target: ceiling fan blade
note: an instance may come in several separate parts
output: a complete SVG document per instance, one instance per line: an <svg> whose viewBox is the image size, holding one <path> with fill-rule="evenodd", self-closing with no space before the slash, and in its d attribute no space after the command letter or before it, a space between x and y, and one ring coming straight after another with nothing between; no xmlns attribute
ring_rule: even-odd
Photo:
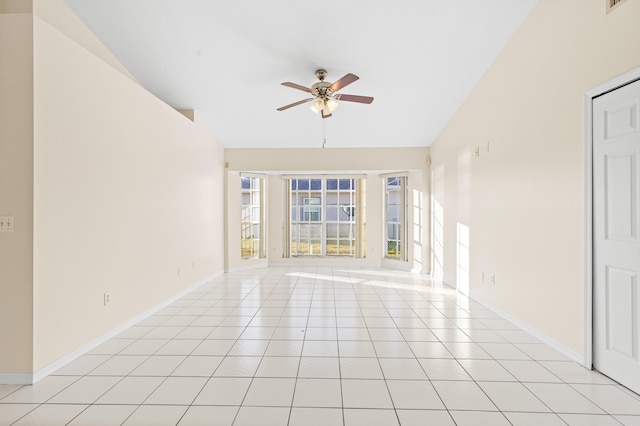
<svg viewBox="0 0 640 426"><path fill-rule="evenodd" d="M309 98L307 99L306 99L299 101L293 103L276 109L279 111L283 111L290 108L294 107L298 105L312 101L315 98Z"/></svg>
<svg viewBox="0 0 640 426"><path fill-rule="evenodd" d="M335 92L359 79L359 77L353 74L349 73L344 76L340 79L333 83L330 87L331 92Z"/></svg>
<svg viewBox="0 0 640 426"><path fill-rule="evenodd" d="M300 90L310 93L311 93L312 90L311 89L301 85L295 83L289 82L283 82L282 85L285 86Z"/></svg>
<svg viewBox="0 0 640 426"><path fill-rule="evenodd" d="M323 109L321 113L322 114L322 118L325 119L331 117L332 115L331 113L327 114L326 115Z"/></svg>
<svg viewBox="0 0 640 426"><path fill-rule="evenodd" d="M372 103L374 99L373 97L354 95L343 94L339 94L335 96L335 99L342 101L356 102L361 103L370 104Z"/></svg>

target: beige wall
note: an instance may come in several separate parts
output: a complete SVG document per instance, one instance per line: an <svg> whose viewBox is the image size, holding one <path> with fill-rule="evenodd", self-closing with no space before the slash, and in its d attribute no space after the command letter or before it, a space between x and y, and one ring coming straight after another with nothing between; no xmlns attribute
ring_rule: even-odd
<svg viewBox="0 0 640 426"><path fill-rule="evenodd" d="M426 166L426 159L428 155L428 148L329 148L325 149L225 149L225 157L229 170L242 171L254 170L267 171L358 171L393 170L424 170Z"/></svg>
<svg viewBox="0 0 640 426"><path fill-rule="evenodd" d="M70 13L62 1L35 1L34 14L23 4L5 0L0 2L0 153L0 215L15 216L15 233L0 233L0 381L25 381L110 331L189 288L223 271L223 242L224 196L223 149L199 120L191 121L141 88L124 69ZM103 294L111 293L111 303L104 307Z"/></svg>
<svg viewBox="0 0 640 426"><path fill-rule="evenodd" d="M429 148L345 148L341 149L225 149L225 160L228 164L227 183L227 216L226 220L227 244L227 254L226 269L233 270L267 263L272 264L284 263L293 264L334 264L338 263L379 265L424 271L429 271L429 254L427 237L429 176L427 160ZM321 174L342 173L346 171L366 176L366 259L340 258L284 258L284 209L286 189L282 175L292 172L297 173ZM411 224L409 244L409 263L383 259L382 188L380 174L389 171L409 172L410 200L421 198L428 203L421 209L410 208L408 220ZM268 181L267 260L241 260L240 255L240 171L266 173Z"/></svg>
<svg viewBox="0 0 640 426"><path fill-rule="evenodd" d="M150 94L44 20L36 16L34 29L35 103L34 275L35 339L34 368L41 368L187 288L222 271L223 171L223 151L203 126L188 119ZM103 306L104 292L111 293L111 305Z"/></svg>
<svg viewBox="0 0 640 426"><path fill-rule="evenodd" d="M0 14L14 14L31 13L33 9L33 0L0 0Z"/></svg>
<svg viewBox="0 0 640 426"><path fill-rule="evenodd" d="M442 217L442 244L434 244L434 253L442 246L444 254L434 265L434 273L442 272L445 280L455 285L459 278L456 255L458 244L458 224L470 228L470 292L552 339L577 356L583 355L585 242L584 237L584 92L640 64L640 0L630 0L607 15L604 0L540 1L432 147L432 183L434 215ZM489 278L494 273L496 284L490 284ZM475 156L475 148L480 148L480 156Z"/></svg>
<svg viewBox="0 0 640 426"><path fill-rule="evenodd" d="M5 14L0 12L0 216L15 216L15 233L0 233L0 343L0 373L24 374L32 371L33 319L32 297L33 179L33 21L31 13L17 14Z"/></svg>

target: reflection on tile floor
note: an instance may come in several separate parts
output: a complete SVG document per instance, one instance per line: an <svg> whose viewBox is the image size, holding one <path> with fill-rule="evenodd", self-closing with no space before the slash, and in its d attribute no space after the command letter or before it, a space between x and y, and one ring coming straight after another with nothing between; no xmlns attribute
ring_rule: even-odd
<svg viewBox="0 0 640 426"><path fill-rule="evenodd" d="M422 276L380 269L308 267L275 267L229 274L219 277L52 374L34 386L0 385L0 424L5 425L286 425L474 425L640 425L640 397L597 373L585 369L478 304Z"/></svg>

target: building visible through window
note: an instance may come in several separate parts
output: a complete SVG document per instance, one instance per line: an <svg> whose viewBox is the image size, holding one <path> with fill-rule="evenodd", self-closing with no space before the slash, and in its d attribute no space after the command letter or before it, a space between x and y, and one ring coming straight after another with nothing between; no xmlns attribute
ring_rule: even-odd
<svg viewBox="0 0 640 426"><path fill-rule="evenodd" d="M339 178L304 178L290 179L289 188L290 211L289 222L290 233L289 252L290 256L357 256L358 238L365 238L357 235L357 217L356 212L358 179L352 178Z"/></svg>

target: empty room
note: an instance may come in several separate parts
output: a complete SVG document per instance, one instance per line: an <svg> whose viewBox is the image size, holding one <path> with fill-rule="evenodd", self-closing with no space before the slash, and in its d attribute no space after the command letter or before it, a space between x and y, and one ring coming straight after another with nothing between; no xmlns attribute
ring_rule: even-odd
<svg viewBox="0 0 640 426"><path fill-rule="evenodd" d="M0 425L40 425L413 426L640 425L640 0L524 0L376 1L0 0Z"/></svg>

